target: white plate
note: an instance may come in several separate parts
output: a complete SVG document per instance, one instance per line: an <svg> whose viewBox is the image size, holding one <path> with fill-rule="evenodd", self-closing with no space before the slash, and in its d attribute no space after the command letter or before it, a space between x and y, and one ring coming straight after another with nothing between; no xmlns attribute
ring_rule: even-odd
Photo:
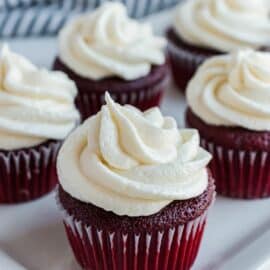
<svg viewBox="0 0 270 270"><path fill-rule="evenodd" d="M208 223L199 255L192 270L270 270L270 264L270 200L246 201L218 198L210 214ZM0 206L0 247L29 270L73 270L77 268L65 236L61 219L54 200L54 193L34 202L15 206ZM10 41L12 49L27 56L39 65L50 67L56 53L56 39L50 38L42 39L14 40ZM178 92L172 88L166 95L162 108L163 112L176 118L180 126L183 126L183 113L185 109L184 97ZM150 19L160 32L165 28L171 17L170 13L166 12ZM3 267L0 261L0 270L13 270Z"/></svg>

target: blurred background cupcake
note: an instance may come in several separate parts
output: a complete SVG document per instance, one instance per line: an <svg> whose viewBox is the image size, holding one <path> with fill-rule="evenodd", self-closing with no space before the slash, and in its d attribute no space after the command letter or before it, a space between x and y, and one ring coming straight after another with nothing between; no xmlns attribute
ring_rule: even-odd
<svg viewBox="0 0 270 270"><path fill-rule="evenodd" d="M54 64L54 69L63 71L76 83L78 90L78 97L76 103L82 115L83 119L98 112L104 102L104 92L109 90L114 99L121 104L131 104L143 110L154 106L159 105L164 92L168 86L169 69L164 51L166 44L165 38L154 36L151 26L148 24L140 23L128 17L125 6L120 3L107 3L98 8L95 12L85 14L68 23L61 31L59 37L59 55Z"/></svg>
<svg viewBox="0 0 270 270"><path fill-rule="evenodd" d="M188 82L194 74L200 64L211 56L222 54L242 48L250 48L260 50L269 50L270 44L270 32L269 1L265 0L248 1L244 0L189 0L180 4L175 13L174 23L167 33L169 44L168 50L171 57L172 69L175 81L180 90L185 91Z"/></svg>
<svg viewBox="0 0 270 270"><path fill-rule="evenodd" d="M158 107L151 109L143 113L131 105L121 106L113 101L110 96L106 94L106 104L98 114L88 119L69 136L60 151L57 168L60 184L58 195L58 202L63 214L67 235L77 260L82 268L95 270L112 269L157 269L168 270L172 269L185 270L190 269L197 255L204 230L208 210L215 197L215 189L213 180L206 167L211 158L210 154L199 147L199 136L197 130L179 130L175 120L170 117L163 117Z"/></svg>
<svg viewBox="0 0 270 270"><path fill-rule="evenodd" d="M77 91L75 84L63 73L59 72L50 72L46 70L37 68L24 57L10 51L7 45L4 45L1 51L0 60L0 177L0 203L16 203L35 199L47 193L53 189L57 183L56 170L56 156L62 141L75 126L79 119L79 114L75 108L74 101Z"/></svg>
<svg viewBox="0 0 270 270"><path fill-rule="evenodd" d="M187 101L189 106L186 117L187 126L199 130L201 137L201 143L213 156L210 167L216 182L218 193L227 196L246 199L270 197L270 87L270 53L262 52L256 52L252 50L244 50L227 55L214 57L206 61L200 68L187 87Z"/></svg>

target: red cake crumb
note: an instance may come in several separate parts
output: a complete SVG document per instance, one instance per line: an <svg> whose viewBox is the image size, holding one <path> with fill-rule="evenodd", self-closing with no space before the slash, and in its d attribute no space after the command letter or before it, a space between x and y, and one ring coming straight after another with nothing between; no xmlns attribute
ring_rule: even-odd
<svg viewBox="0 0 270 270"><path fill-rule="evenodd" d="M174 201L159 212L150 216L133 217L125 216L119 216L111 212L104 210L89 203L82 202L69 195L60 185L58 194L60 203L65 210L76 219L81 221L85 224L94 226L108 231L135 232L143 231L162 230L181 224L184 224L196 218L204 213L211 203L215 192L215 187L213 178L209 175L209 183L206 191L198 197L192 199L180 201Z"/></svg>
<svg viewBox="0 0 270 270"><path fill-rule="evenodd" d="M58 58L56 58L52 69L61 71L65 73L76 83L78 90L78 96L76 100L76 104L82 115L83 120L92 115L96 114L104 103L104 95L106 91L109 91L114 100L121 105L130 104L138 108L143 111L152 107L159 105L165 91L168 87L169 77L169 67L168 60L165 64L157 66L153 66L151 72L147 76L134 80L129 81L116 77L112 77L99 80L93 80L88 78L84 78L74 72L68 67Z"/></svg>
<svg viewBox="0 0 270 270"><path fill-rule="evenodd" d="M188 127L194 128L199 130L201 136L206 139L215 143L216 144L221 145L228 148L251 151L270 151L270 131L252 131L244 128L238 127L234 127L218 126L210 125L204 122L189 109L188 109L186 113L186 123Z"/></svg>

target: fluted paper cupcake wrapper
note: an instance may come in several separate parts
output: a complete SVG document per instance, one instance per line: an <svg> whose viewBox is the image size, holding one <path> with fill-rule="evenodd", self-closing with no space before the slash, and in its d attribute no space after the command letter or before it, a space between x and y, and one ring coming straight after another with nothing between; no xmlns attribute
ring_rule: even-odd
<svg viewBox="0 0 270 270"><path fill-rule="evenodd" d="M182 49L171 42L169 41L168 47L168 51L170 58L172 73L173 78L176 85L181 92L184 93L186 92L186 88L188 83L191 79L200 65L208 58L206 57L201 55L195 54L190 53Z"/></svg>
<svg viewBox="0 0 270 270"><path fill-rule="evenodd" d="M6 151L0 151L0 203L8 204L24 202L36 199L50 192L57 184L56 165L56 157L61 144L61 142L51 141L28 149L19 150L4 152Z"/></svg>
<svg viewBox="0 0 270 270"><path fill-rule="evenodd" d="M169 83L168 77L165 78L154 85L150 87L146 87L134 90L128 89L125 91L111 91L110 89L106 89L106 91L109 91L114 101L122 105L129 104L134 106L143 111L150 108L155 106L159 106L163 96L164 92L168 87ZM76 100L76 104L82 116L83 121L84 120L100 111L101 107L105 104L105 91L91 91L80 89Z"/></svg>
<svg viewBox="0 0 270 270"><path fill-rule="evenodd" d="M89 226L69 215L66 211L62 209L64 219L64 223L67 235L75 256L82 268L88 270L168 270L187 270L191 268L196 258L200 245L206 223L207 211L201 216L196 219L185 224L161 231L147 232L131 232L125 233L121 231L107 231L93 226Z"/></svg>
<svg viewBox="0 0 270 270"><path fill-rule="evenodd" d="M201 142L202 146L214 156L209 166L216 181L217 192L222 195L235 198L250 199L256 199L270 197L270 157L269 152L263 151L249 151L233 149L229 149L214 143L202 137Z"/></svg>

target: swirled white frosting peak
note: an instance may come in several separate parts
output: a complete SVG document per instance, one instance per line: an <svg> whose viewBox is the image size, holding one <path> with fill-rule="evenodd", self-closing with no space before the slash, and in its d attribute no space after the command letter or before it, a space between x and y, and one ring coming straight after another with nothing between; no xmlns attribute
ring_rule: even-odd
<svg viewBox="0 0 270 270"><path fill-rule="evenodd" d="M174 23L174 28L182 39L191 44L215 49L225 53L236 49L249 48L256 49L263 46L269 46L270 42L270 19L269 15L270 9L269 0L188 0L181 4L177 10Z"/></svg>
<svg viewBox="0 0 270 270"><path fill-rule="evenodd" d="M211 157L209 153L199 147L199 136L197 130L178 130L175 120L169 117L164 117L158 108L151 109L143 113L131 106L121 106L113 101L107 93L105 98L107 103L98 114L90 118L69 136L61 149L58 160L58 173L60 182L65 191L75 198L86 203L91 203L108 211L112 211L118 215L143 216L154 214L174 200L183 200L195 197L203 193L207 187L208 177L206 167Z"/></svg>
<svg viewBox="0 0 270 270"><path fill-rule="evenodd" d="M223 56L214 57L203 64L189 84L187 90L187 97L188 103L194 113L207 123L213 125L236 126L258 131L270 130L270 53L256 52L252 50L243 50L238 52Z"/></svg>
<svg viewBox="0 0 270 270"><path fill-rule="evenodd" d="M10 51L7 45L3 45L0 56L0 149L5 150L11 150L29 147L37 145L49 139L64 139L73 128L79 119L79 115L74 105L74 101L77 91L75 84L64 74L60 72L50 72L43 69L39 69L23 57Z"/></svg>
<svg viewBox="0 0 270 270"><path fill-rule="evenodd" d="M86 78L97 80L108 77L115 76L128 80L133 80L148 75L151 69L152 65L162 65L165 61L165 56L163 50L166 45L165 39L161 37L155 37L149 24L140 23L128 17L126 9L124 5L118 2L109 2L104 4L94 12L83 15L75 19L66 25L61 32L59 40L60 45L59 52L60 59L71 69L79 75Z"/></svg>

